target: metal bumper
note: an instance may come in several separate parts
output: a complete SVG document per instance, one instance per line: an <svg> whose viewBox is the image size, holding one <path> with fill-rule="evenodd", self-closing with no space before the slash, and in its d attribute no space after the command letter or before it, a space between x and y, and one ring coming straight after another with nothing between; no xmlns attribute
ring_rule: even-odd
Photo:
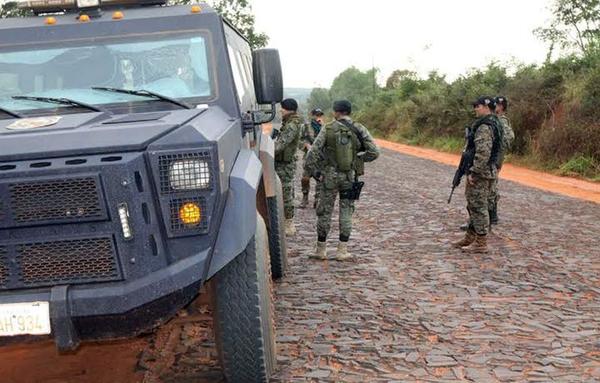
<svg viewBox="0 0 600 383"><path fill-rule="evenodd" d="M50 289L0 293L0 303L12 303L46 301L50 302L50 316L53 336L59 350L72 350L78 347L81 340L110 339L135 336L154 327L173 316L176 312L192 300L198 292L202 282L202 276L206 274L210 250L209 249L139 279L126 282L103 285L57 286Z"/></svg>

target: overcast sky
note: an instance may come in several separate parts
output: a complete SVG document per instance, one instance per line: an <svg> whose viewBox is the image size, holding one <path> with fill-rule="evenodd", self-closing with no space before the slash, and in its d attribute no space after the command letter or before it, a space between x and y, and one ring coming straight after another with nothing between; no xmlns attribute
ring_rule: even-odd
<svg viewBox="0 0 600 383"><path fill-rule="evenodd" d="M346 68L353 65L364 70L375 66L381 70L379 82L383 83L393 69L411 69L423 75L435 69L452 79L474 67L483 67L492 60L540 63L545 57L548 48L531 33L538 26L546 25L551 16L548 7L552 4L551 0L503 0L499 1L443 0L371 0L367 1L349 0L252 0L258 30L267 33L270 38L269 46L280 49L286 87L329 87L336 75Z"/></svg>

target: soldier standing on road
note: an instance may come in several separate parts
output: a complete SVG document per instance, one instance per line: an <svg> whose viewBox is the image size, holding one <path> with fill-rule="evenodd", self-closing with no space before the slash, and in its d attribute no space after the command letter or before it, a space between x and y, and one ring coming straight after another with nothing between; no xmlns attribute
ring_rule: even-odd
<svg viewBox="0 0 600 383"><path fill-rule="evenodd" d="M379 150L366 127L358 123L353 122L350 116L352 108L350 101L343 100L334 102L333 106L335 121L325 125L315 140L307 155L305 166L306 171L322 182L321 194L317 206L317 229L318 239L315 253L310 258L326 259L326 240L330 230L332 214L337 195L340 194L339 209L339 226L340 233L336 259L340 261L353 259L348 250L348 243L351 233L354 208L354 200L359 197L353 192L358 184L358 177L364 173L364 162L374 161L379 155Z"/></svg>
<svg viewBox="0 0 600 383"><path fill-rule="evenodd" d="M274 130L272 136L275 140L275 170L281 180L283 192L285 223L285 231L287 235L294 235L296 231L293 221L294 213L294 179L296 167L297 151L304 123L297 112L298 108L298 104L296 100L290 98L281 101L281 106L282 126L278 131Z"/></svg>
<svg viewBox="0 0 600 383"><path fill-rule="evenodd" d="M497 176L497 163L501 150L501 134L498 120L493 113L494 107L494 100L490 97L483 97L479 98L473 105L477 118L469 130L467 140L467 150L474 150L472 164L468 167L465 193L469 215L469 226L464 238L452 245L457 248L467 247L473 244L472 249L476 252L487 252L487 235L489 231L489 218L488 201L490 197L490 191Z"/></svg>
<svg viewBox="0 0 600 383"><path fill-rule="evenodd" d="M303 146L302 148L305 154L304 158L306 161L306 155L311 146L318 135L322 127L324 114L321 109L316 108L311 111L311 115L310 126L306 124L303 136ZM310 184L311 175L305 169L301 181L303 198L299 208L306 208L309 202ZM313 208L316 208L320 192L320 186L318 180L315 189Z"/></svg>
<svg viewBox="0 0 600 383"><path fill-rule="evenodd" d="M508 101L506 97L503 96L499 96L494 99L496 106L496 114L501 124L502 130L502 149L498 159L498 174L502 167L505 155L510 149L515 137L514 132L511 126L510 121L506 114L508 106ZM489 207L490 223L494 225L498 223L497 206L499 198L499 194L497 186L498 182L498 178L496 178L492 185L490 192Z"/></svg>

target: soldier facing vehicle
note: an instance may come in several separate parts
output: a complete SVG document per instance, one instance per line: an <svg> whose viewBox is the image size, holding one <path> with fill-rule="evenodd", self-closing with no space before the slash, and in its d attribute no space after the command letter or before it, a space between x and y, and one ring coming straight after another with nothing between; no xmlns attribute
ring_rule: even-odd
<svg viewBox="0 0 600 383"><path fill-rule="evenodd" d="M318 239L315 252L310 258L326 259L326 240L330 230L332 214L337 195L340 195L339 210L339 228L340 232L336 260L342 261L353 259L347 248L352 228L352 215L354 211L354 201L358 199L363 183L358 181L358 177L364 174L364 162L371 162L378 158L379 150L366 127L359 123L354 123L350 117L352 110L351 104L347 99L334 102L333 107L335 120L324 127L319 133L307 155L305 166L305 170L322 183L321 194L317 206L317 231Z"/></svg>
<svg viewBox="0 0 600 383"><path fill-rule="evenodd" d="M490 191L497 177L497 168L502 149L501 143L502 135L499 119L494 115L494 98L482 96L472 104L477 118L469 129L467 137L467 144L463 154L459 171L464 171L467 178L465 193L469 215L469 225L464 238L452 245L457 248L461 248L473 245L471 249L477 252L487 252L487 236L490 226L488 201L490 197Z"/></svg>
<svg viewBox="0 0 600 383"><path fill-rule="evenodd" d="M304 129L302 146L301 148L305 153L304 158L306 161L306 156L315 139L318 135L323 125L323 120L324 114L321 109L317 108L311 111L311 115L310 124L307 124ZM301 182L303 197L302 201L299 207L302 208L307 208L309 201L310 185L311 175L304 169ZM320 192L320 184L318 180L316 182L314 197L313 208L316 208Z"/></svg>

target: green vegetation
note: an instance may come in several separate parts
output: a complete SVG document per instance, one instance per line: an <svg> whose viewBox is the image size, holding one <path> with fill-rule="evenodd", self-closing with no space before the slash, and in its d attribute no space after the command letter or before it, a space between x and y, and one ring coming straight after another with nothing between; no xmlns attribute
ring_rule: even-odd
<svg viewBox="0 0 600 383"><path fill-rule="evenodd" d="M516 137L509 160L517 163L566 175L578 175L600 181L600 31L598 27L600 12L600 0L556 0L554 11L555 19L551 28L540 28L536 33L551 44L548 59L544 65L517 65L507 66L494 62L482 69L473 69L452 82L435 72L421 79L416 73L405 70L393 71L383 88L374 83L375 70L361 71L355 68L348 68L335 79L330 90L314 89L308 101L309 106L343 97L352 100L356 110L355 117L369 126L377 136L411 144L429 146L440 150L459 152L464 144L465 126L473 120L472 101L480 95L505 95L510 103L508 112ZM562 49L562 57L551 60L552 53L556 47Z"/></svg>

